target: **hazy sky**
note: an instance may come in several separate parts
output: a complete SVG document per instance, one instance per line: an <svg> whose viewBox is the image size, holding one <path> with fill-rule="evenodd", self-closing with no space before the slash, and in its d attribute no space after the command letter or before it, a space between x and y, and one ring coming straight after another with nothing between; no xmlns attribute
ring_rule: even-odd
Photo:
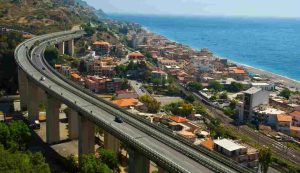
<svg viewBox="0 0 300 173"><path fill-rule="evenodd" d="M205 15L246 16L278 17L296 17L300 18L300 0L86 0L88 3L96 8L100 8L108 13L119 13L142 14L157 14L180 15Z"/></svg>

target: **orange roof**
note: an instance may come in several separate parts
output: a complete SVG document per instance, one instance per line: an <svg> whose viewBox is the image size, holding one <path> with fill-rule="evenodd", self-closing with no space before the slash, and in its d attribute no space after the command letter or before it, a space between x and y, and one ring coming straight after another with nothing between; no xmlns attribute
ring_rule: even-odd
<svg viewBox="0 0 300 173"><path fill-rule="evenodd" d="M295 126L291 126L290 129L291 130L296 131L300 131L300 127Z"/></svg>
<svg viewBox="0 0 300 173"><path fill-rule="evenodd" d="M71 76L72 77L76 79L80 79L80 75L76 74L77 73L72 73Z"/></svg>
<svg viewBox="0 0 300 173"><path fill-rule="evenodd" d="M178 123L182 123L187 122L187 119L179 116L171 116L169 119L173 121Z"/></svg>
<svg viewBox="0 0 300 173"><path fill-rule="evenodd" d="M300 111L295 111L289 114L290 115L294 117L300 117Z"/></svg>
<svg viewBox="0 0 300 173"><path fill-rule="evenodd" d="M242 69L233 69L233 72L236 74L244 74L246 72Z"/></svg>
<svg viewBox="0 0 300 173"><path fill-rule="evenodd" d="M205 147L210 150L213 150L214 148L214 141L210 138L206 140L201 143L201 145Z"/></svg>
<svg viewBox="0 0 300 173"><path fill-rule="evenodd" d="M138 52L134 52L127 55L130 57L144 57L144 55Z"/></svg>
<svg viewBox="0 0 300 173"><path fill-rule="evenodd" d="M138 100L136 99L131 98L127 99L122 99L114 100L111 102L121 107L123 107L134 106L138 104Z"/></svg>
<svg viewBox="0 0 300 173"><path fill-rule="evenodd" d="M101 41L97 41L92 44L94 45L110 45L110 43Z"/></svg>
<svg viewBox="0 0 300 173"><path fill-rule="evenodd" d="M283 114L279 114L278 116L277 114L277 121L282 122L291 122L292 121L292 117L288 115Z"/></svg>
<svg viewBox="0 0 300 173"><path fill-rule="evenodd" d="M62 65L60 64L55 64L54 67L57 68L61 68Z"/></svg>

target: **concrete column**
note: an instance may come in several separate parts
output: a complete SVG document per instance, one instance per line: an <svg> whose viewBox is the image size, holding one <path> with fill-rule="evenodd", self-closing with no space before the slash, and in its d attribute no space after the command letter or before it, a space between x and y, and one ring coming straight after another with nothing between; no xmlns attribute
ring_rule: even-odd
<svg viewBox="0 0 300 173"><path fill-rule="evenodd" d="M23 109L23 111L27 109L28 99L27 93L27 89L28 81L26 73L19 67L18 70L18 78L19 86L20 102L20 107L22 111Z"/></svg>
<svg viewBox="0 0 300 173"><path fill-rule="evenodd" d="M116 153L118 153L120 148L120 141L115 137L107 132L104 132L104 148L107 149L114 151Z"/></svg>
<svg viewBox="0 0 300 173"><path fill-rule="evenodd" d="M58 44L59 54L61 54L61 55L65 53L65 48L64 44L66 43L62 42Z"/></svg>
<svg viewBox="0 0 300 173"><path fill-rule="evenodd" d="M46 113L46 142L50 144L59 142L60 140L60 132L59 127L60 129L59 122L59 113L60 105L61 105L59 101L53 97L49 95L47 96Z"/></svg>
<svg viewBox="0 0 300 173"><path fill-rule="evenodd" d="M84 117L82 116L80 116L79 121L79 130L80 128L79 135L79 139L78 143L79 151L79 157L80 157L85 154L90 154L95 152L95 127L93 123Z"/></svg>
<svg viewBox="0 0 300 173"><path fill-rule="evenodd" d="M27 91L28 101L28 119L30 123L32 123L36 120L38 120L39 114L39 105L38 94L39 96L38 88L33 82L29 81L28 80L28 84L27 88L28 92Z"/></svg>
<svg viewBox="0 0 300 173"><path fill-rule="evenodd" d="M67 108L66 112L68 119L68 126L69 134L69 138L73 140L74 139L78 139L79 123L79 116L77 112L77 111L74 110L70 108Z"/></svg>
<svg viewBox="0 0 300 173"><path fill-rule="evenodd" d="M169 173L166 171L162 168L158 166L158 173Z"/></svg>
<svg viewBox="0 0 300 173"><path fill-rule="evenodd" d="M129 150L129 173L149 173L150 171L150 160L145 157L139 153L135 151L131 150Z"/></svg>
<svg viewBox="0 0 300 173"><path fill-rule="evenodd" d="M70 56L74 56L74 39L70 40L68 42L68 52Z"/></svg>

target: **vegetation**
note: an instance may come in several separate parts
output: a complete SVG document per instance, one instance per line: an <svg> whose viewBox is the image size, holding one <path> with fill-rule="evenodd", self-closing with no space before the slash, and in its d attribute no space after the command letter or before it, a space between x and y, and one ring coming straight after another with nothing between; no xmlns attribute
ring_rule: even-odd
<svg viewBox="0 0 300 173"><path fill-rule="evenodd" d="M81 163L80 170L81 173L113 173L113 171L105 164L101 162L101 160L94 155L92 154L88 155L83 155L81 159Z"/></svg>
<svg viewBox="0 0 300 173"><path fill-rule="evenodd" d="M211 81L209 84L209 88L214 90L215 91L219 92L223 90L224 88L224 86L217 81Z"/></svg>
<svg viewBox="0 0 300 173"><path fill-rule="evenodd" d="M192 114L194 108L192 104L191 103L183 102L175 102L177 103L172 103L168 105L165 106L165 110L168 111L172 112L173 115L177 115L179 116L186 117Z"/></svg>
<svg viewBox="0 0 300 173"><path fill-rule="evenodd" d="M146 105L149 113L157 113L160 109L161 103L156 100L150 96L148 95L142 95L144 96L140 96L139 99L142 102Z"/></svg>
<svg viewBox="0 0 300 173"><path fill-rule="evenodd" d="M44 55L46 60L52 65L57 64L55 63L60 63L58 62L59 60L59 56L58 49L56 47L52 46L53 47L47 47L47 49L45 51Z"/></svg>
<svg viewBox="0 0 300 173"><path fill-rule="evenodd" d="M290 97L292 93L288 88L285 88L280 92L279 96L281 96L287 99L289 99L289 97Z"/></svg>
<svg viewBox="0 0 300 173"><path fill-rule="evenodd" d="M197 92L198 91L202 89L203 89L203 87L201 83L197 82L189 82L187 85L187 87L189 90Z"/></svg>
<svg viewBox="0 0 300 173"><path fill-rule="evenodd" d="M269 166L271 162L272 154L270 149L268 148L262 148L261 150L260 148L259 155L259 165L260 169L263 173L267 173L268 171Z"/></svg>
<svg viewBox="0 0 300 173"><path fill-rule="evenodd" d="M19 43L23 41L23 38L21 34L16 32L11 32L4 34L0 33L0 90L4 91L8 94L15 94L17 90L18 83L17 72L17 68L14 57L14 51L16 47Z"/></svg>
<svg viewBox="0 0 300 173"><path fill-rule="evenodd" d="M0 172L30 172L35 173L41 172L50 173L50 169L48 165L43 157L41 153L37 153L33 154L31 152L27 151L31 138L30 130L24 122L20 121L14 121L9 124L0 123Z"/></svg>
<svg viewBox="0 0 300 173"><path fill-rule="evenodd" d="M225 90L229 92L239 92L244 90L245 88L243 84L235 82L233 82L227 87L225 87Z"/></svg>

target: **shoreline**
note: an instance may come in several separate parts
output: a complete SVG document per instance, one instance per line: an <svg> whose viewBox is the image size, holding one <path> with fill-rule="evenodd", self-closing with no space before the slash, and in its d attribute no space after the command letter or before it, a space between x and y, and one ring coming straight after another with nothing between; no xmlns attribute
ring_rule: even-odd
<svg viewBox="0 0 300 173"><path fill-rule="evenodd" d="M269 79L273 82L276 83L280 83L284 85L286 87L292 89L300 90L300 81L290 78L289 77L274 73L273 72L258 68L245 64L239 63L234 61L229 58L221 57L222 56L217 56L215 57L226 59L230 62L235 64L241 66L247 70L247 72L257 74L263 77L265 77ZM181 43L180 43L167 37L160 34L152 31L148 28L142 25L141 25L143 30L149 33L151 33L162 37L172 42L174 42L177 44L185 45L191 49L195 50L199 50L198 49L190 47L191 46Z"/></svg>

